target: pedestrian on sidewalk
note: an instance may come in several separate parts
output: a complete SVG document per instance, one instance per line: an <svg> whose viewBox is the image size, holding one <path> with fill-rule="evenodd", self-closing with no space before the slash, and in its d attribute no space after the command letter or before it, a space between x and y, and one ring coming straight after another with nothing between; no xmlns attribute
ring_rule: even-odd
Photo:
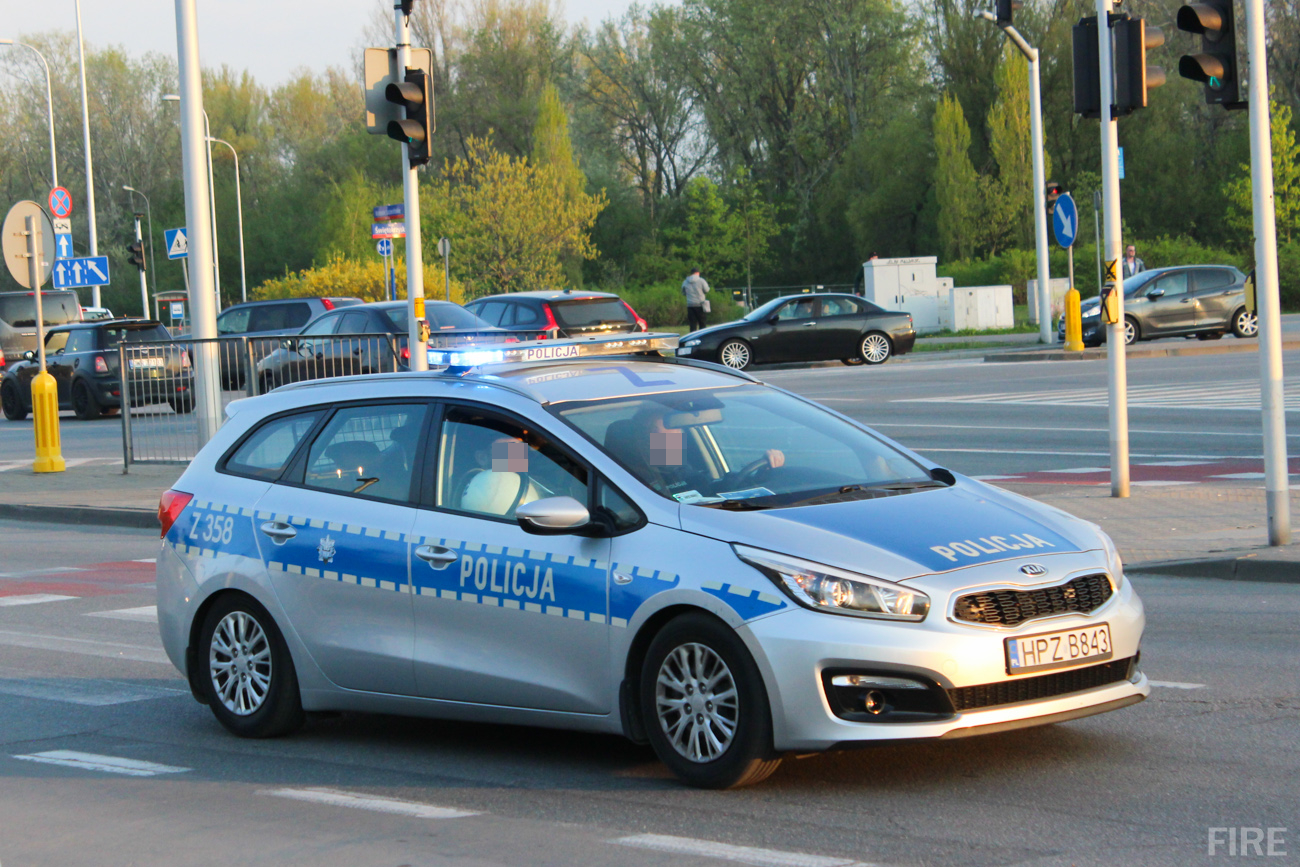
<svg viewBox="0 0 1300 867"><path fill-rule="evenodd" d="M1136 256L1135 246L1129 245L1126 249L1122 269L1122 280L1147 270L1143 260Z"/></svg>
<svg viewBox="0 0 1300 867"><path fill-rule="evenodd" d="M710 304L706 296L710 289L709 285L702 276L699 268L694 268L682 283L681 290L686 300L689 330L693 332L704 328L706 323L706 316L710 311Z"/></svg>

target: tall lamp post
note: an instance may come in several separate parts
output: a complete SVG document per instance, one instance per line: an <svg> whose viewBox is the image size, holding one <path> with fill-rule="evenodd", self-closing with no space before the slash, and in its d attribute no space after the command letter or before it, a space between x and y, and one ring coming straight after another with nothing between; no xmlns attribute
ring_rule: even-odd
<svg viewBox="0 0 1300 867"><path fill-rule="evenodd" d="M1030 114L1032 147L1034 216L1037 257L1038 310L1040 343L1054 343L1055 333L1051 328L1051 295L1049 281L1048 243L1045 196L1046 192L1043 140L1039 53L1038 48L1031 47L1011 23L1000 23L992 11L982 10L975 15L998 25L1027 59L1029 64Z"/></svg>
<svg viewBox="0 0 1300 867"><path fill-rule="evenodd" d="M219 251L215 205L215 191L213 183L212 150L211 145L213 140L211 136L209 118L205 108L203 109L204 127L204 132L207 145L207 160L208 186L210 197L210 217L213 252L212 270L213 268L217 312L221 312L220 287ZM165 94L161 97L165 101L180 102L181 98L178 94Z"/></svg>
<svg viewBox="0 0 1300 867"><path fill-rule="evenodd" d="M242 221L242 197L238 155L232 144L222 139L209 137L209 144L218 143L226 146L230 151L234 160L236 187L241 279L241 301L247 301L244 235Z"/></svg>
<svg viewBox="0 0 1300 867"><path fill-rule="evenodd" d="M149 228L149 260L150 282L154 287L154 291L157 292L158 288L156 281L156 273L154 269L154 250L150 200L144 193L133 187L128 185L122 185L122 189L129 192L140 195L146 201L146 211Z"/></svg>
<svg viewBox="0 0 1300 867"><path fill-rule="evenodd" d="M86 80L86 70L81 15L81 0L75 0L77 28L77 47L79 60L81 101L87 194L86 206L88 221L89 256L98 256L94 192L93 167L88 110L88 100ZM92 286L93 306L101 307L101 286Z"/></svg>
<svg viewBox="0 0 1300 867"><path fill-rule="evenodd" d="M47 109L49 125L49 135L51 158L51 169L52 187L58 187L57 162L55 143L55 135L50 74L48 65L42 53L33 46L10 39L0 39L0 45L11 45L26 48L33 52L40 61L45 73L47 96Z"/></svg>

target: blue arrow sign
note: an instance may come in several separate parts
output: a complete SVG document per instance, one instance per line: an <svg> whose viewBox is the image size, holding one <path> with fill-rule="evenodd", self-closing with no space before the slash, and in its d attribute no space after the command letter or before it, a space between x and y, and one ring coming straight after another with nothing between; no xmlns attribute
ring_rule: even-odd
<svg viewBox="0 0 1300 867"><path fill-rule="evenodd" d="M1067 249L1072 246L1076 239L1078 230L1078 217L1077 206L1069 193L1064 193L1057 198L1054 208L1053 217L1053 231L1058 244L1062 247Z"/></svg>
<svg viewBox="0 0 1300 867"><path fill-rule="evenodd" d="M55 288L62 289L109 285L109 262L106 256L64 259L56 260L53 270Z"/></svg>
<svg viewBox="0 0 1300 867"><path fill-rule="evenodd" d="M55 235L56 254L57 258L64 259L71 258L73 253L72 235L59 233Z"/></svg>
<svg viewBox="0 0 1300 867"><path fill-rule="evenodd" d="M392 241L388 238L382 238L377 243L377 252L382 256L390 256L392 253Z"/></svg>
<svg viewBox="0 0 1300 867"><path fill-rule="evenodd" d="M165 229L165 244L167 252L167 256L170 260L187 258L188 250L186 228L182 227L174 229Z"/></svg>

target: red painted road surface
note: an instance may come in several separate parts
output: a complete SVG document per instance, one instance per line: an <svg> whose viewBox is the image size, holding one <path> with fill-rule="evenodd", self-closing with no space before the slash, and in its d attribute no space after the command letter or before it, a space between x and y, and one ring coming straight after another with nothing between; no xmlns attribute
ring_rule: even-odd
<svg viewBox="0 0 1300 867"><path fill-rule="evenodd" d="M120 561L90 564L73 567L55 567L45 570L34 570L17 573L5 573L0 563L0 597L43 594L83 597L111 595L150 590L154 587L154 562Z"/></svg>

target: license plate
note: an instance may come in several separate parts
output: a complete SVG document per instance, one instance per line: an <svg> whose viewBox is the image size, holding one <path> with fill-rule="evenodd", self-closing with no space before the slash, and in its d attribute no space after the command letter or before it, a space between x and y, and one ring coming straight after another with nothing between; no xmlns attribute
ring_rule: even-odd
<svg viewBox="0 0 1300 867"><path fill-rule="evenodd" d="M164 366L165 362L163 358L149 357L144 358L129 359L129 369L136 369L159 368Z"/></svg>
<svg viewBox="0 0 1300 867"><path fill-rule="evenodd" d="M1084 663L1101 662L1112 658L1113 654L1109 625L1104 623L1099 625L1011 638L1005 640L1008 674L1014 675L1068 667Z"/></svg>

